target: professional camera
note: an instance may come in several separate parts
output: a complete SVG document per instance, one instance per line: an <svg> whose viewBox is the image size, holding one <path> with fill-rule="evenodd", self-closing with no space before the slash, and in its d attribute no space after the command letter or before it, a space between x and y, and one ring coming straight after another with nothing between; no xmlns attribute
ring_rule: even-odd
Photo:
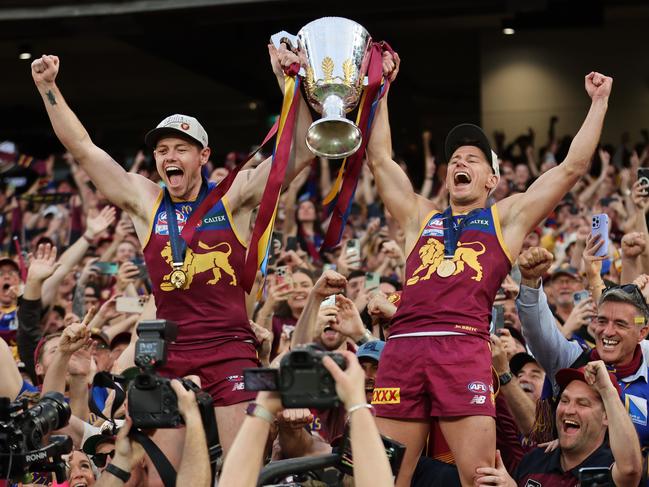
<svg viewBox="0 0 649 487"><path fill-rule="evenodd" d="M172 428L183 424L183 420L178 410L177 397L170 384L170 379L160 376L154 372L155 368L165 364L167 359L167 342L175 339L177 335L177 324L164 320L141 321L137 328L138 338L135 349L135 363L140 368L140 372L131 382L128 389L128 409L134 427L146 429L153 428ZM181 379L182 383L188 390L192 389L196 394L197 402L203 418L213 414L213 401L210 395L199 388L189 380Z"/></svg>
<svg viewBox="0 0 649 487"><path fill-rule="evenodd" d="M288 353L282 358L279 369L265 368L254 368L244 369L244 381L245 389L251 391L277 391L281 394L282 403L285 408L305 408L330 409L338 406L340 402L336 392L334 379L322 363L322 359L326 356L330 356L341 369L346 369L346 362L342 354L324 351L313 345L306 346L297 348Z"/></svg>
<svg viewBox="0 0 649 487"><path fill-rule="evenodd" d="M65 471L65 464L61 456L68 453L72 450L72 440L67 436L49 436L49 445L43 446L43 440L50 432L61 428L67 424L70 418L71 411L62 394L55 392L47 392L37 404L29 409L27 400L11 402L8 398L0 398L0 478L18 479L29 472L55 472L58 482L64 482L66 478Z"/></svg>

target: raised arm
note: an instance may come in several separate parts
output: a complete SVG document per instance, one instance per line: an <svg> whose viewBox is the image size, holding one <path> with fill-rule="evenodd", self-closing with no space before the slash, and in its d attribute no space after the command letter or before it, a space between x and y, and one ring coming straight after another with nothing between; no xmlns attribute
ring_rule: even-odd
<svg viewBox="0 0 649 487"><path fill-rule="evenodd" d="M45 105L49 117L57 137L89 176L97 188L112 202L122 208L145 219L148 217L148 208L142 208L143 195L149 195L152 202L159 192L159 187L151 181L141 176L128 173L104 151L94 144L85 128L67 104L55 82L59 69L59 60L57 56L45 55L32 63L32 76Z"/></svg>
<svg viewBox="0 0 649 487"><path fill-rule="evenodd" d="M418 197L408 177L398 164L392 158L392 146L387 103L387 96L379 102L375 116L367 149L368 165L373 175L379 196L392 216L396 219L404 230L418 232L421 218L418 211Z"/></svg>
<svg viewBox="0 0 649 487"><path fill-rule="evenodd" d="M614 485L620 487L634 487L638 485L642 474L642 459L639 441L634 426L616 389L602 360L587 363L584 375L587 383L597 390L601 397L604 405L608 426L608 435L611 451L615 460L611 470Z"/></svg>
<svg viewBox="0 0 649 487"><path fill-rule="evenodd" d="M503 200L498 203L503 225L503 234L511 252L516 254L526 234L553 210L561 199L588 170L591 158L599 141L613 80L599 73L591 72L585 79L585 88L592 101L589 111L579 131L573 140L565 160L539 177L526 192Z"/></svg>

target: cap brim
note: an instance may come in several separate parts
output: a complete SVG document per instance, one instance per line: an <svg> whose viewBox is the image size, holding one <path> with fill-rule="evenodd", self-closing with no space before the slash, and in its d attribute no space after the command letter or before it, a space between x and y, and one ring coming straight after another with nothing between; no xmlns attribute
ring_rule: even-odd
<svg viewBox="0 0 649 487"><path fill-rule="evenodd" d="M524 366L529 363L538 363L532 356L527 353L523 352L519 352L511 358L509 363L511 372L516 376Z"/></svg>
<svg viewBox="0 0 649 487"><path fill-rule="evenodd" d="M181 138L189 141L195 143L204 148L203 143L197 139L178 129L170 127L162 127L153 129L145 135L145 144L152 149L155 149L156 145L159 140L165 136L172 136Z"/></svg>
<svg viewBox="0 0 649 487"><path fill-rule="evenodd" d="M464 145L470 145L477 147L483 152L487 160L491 165L493 164L492 155L492 149L487 137L480 127L473 124L460 124L452 129L447 135L445 143L445 151L446 161L450 160L454 152L460 147ZM472 142L468 144L465 142Z"/></svg>
<svg viewBox="0 0 649 487"><path fill-rule="evenodd" d="M90 436L84 443L82 448L83 452L89 455L95 455L97 447L102 443L115 442L115 436L109 435L99 434L95 434L97 435Z"/></svg>
<svg viewBox="0 0 649 487"><path fill-rule="evenodd" d="M2 258L0 258L0 266L7 265L9 265L19 272L20 272L20 267L13 259L6 257Z"/></svg>

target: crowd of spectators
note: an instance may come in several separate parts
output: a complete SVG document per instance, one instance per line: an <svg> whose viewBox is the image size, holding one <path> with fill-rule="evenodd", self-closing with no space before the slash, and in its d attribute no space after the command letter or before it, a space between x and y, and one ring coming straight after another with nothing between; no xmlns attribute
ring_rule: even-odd
<svg viewBox="0 0 649 487"><path fill-rule="evenodd" d="M639 448L649 446L647 411L649 286L648 181L638 180L638 170L649 164L649 139L643 130L636 145L627 134L619 145L602 144L593 156L591 169L538 228L527 236L521 255L497 296L491 342L496 384L498 458L494 467L475 472L478 485L523 485L539 473L563 482L550 485L576 485L579 467L609 467L617 485L636 485L647 468ZM119 432L89 411L89 395L101 410L111 411L112 392L92 384L96 372L120 373L132 366L136 326L141 320L156 317L141 246L128 215L108 203L69 154L55 154L43 161L20 155L20 149L7 140L0 148L0 396L29 399L34 404L43 393L56 390L67 396L74 418L64 431L72 437L75 449L67 460L69 485L122 485L123 480L101 474L111 462L130 473L126 486L160 485L156 468L138 444L126 438L131 422L118 410ZM343 352L349 366L343 373L330 359L324 363L335 379L342 406L331 410L283 409L275 393L260 393L257 402L273 415L265 421L247 417L222 467L219 483L224 486L255 485L261 467L268 461L328 454L340 445L349 417L351 442L364 447L355 449L354 475L357 485L379 485L392 477L369 409L353 407L373 400L373 387L383 345L390 335L390 319L399 305L407 259L403 232L381 204L370 171L364 167L341 242L333 251L320 250L328 215L321 202L332 186L336 163L316 158L283 192L271 245L267 279L260 278L248 301L249 322L257 338L259 359L264 366L276 367L290 349L315 341L323 350ZM558 137L556 118L551 119L545 140L530 131L509 141L502 132L493 135L502 177L491 198L494 202L525 189L564 158L571 137ZM193 394L174 384L187 430L183 458L175 459L179 485L201 485L209 476L207 452ZM433 428L413 481L417 485L460 485L451 455L438 428ZM402 163L406 172L421 164L420 194L447 208L446 163L431 152L431 132L424 131L421 138L422 160ZM158 182L158 174L145 152L136 153L127 168ZM211 160L203 170L210 181L222 181L236 158L232 153L223 164ZM608 215L608 236L592 237L591 221L594 214ZM34 474L19 485L48 483L47 474ZM609 239L605 256L598 251Z"/></svg>

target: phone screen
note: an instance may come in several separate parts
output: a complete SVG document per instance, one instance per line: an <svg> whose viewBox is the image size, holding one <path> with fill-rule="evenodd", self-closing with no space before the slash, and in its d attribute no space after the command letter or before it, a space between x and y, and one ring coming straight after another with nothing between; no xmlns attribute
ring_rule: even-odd
<svg viewBox="0 0 649 487"><path fill-rule="evenodd" d="M116 275L118 271L118 264L115 262L96 262L93 266L99 269L99 273L107 275Z"/></svg>
<svg viewBox="0 0 649 487"><path fill-rule="evenodd" d="M244 369L244 386L246 391L277 391L279 386L278 383L278 369L258 368L251 368L247 369Z"/></svg>

